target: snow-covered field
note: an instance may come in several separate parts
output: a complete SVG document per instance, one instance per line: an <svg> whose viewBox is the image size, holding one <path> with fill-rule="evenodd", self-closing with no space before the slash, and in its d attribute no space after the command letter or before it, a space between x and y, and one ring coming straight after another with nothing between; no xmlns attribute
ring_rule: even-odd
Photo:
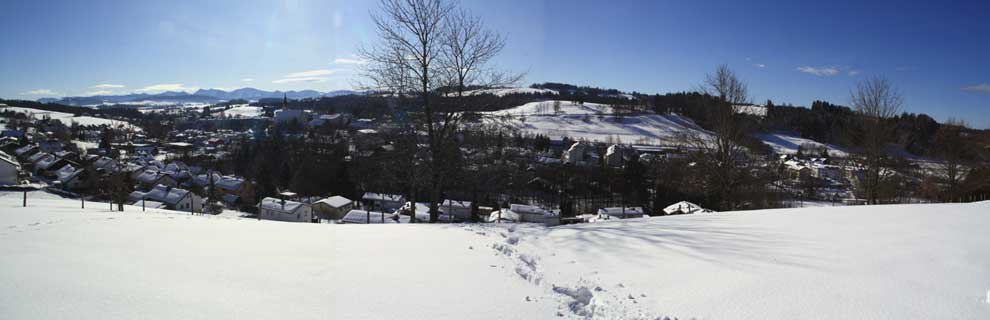
<svg viewBox="0 0 990 320"><path fill-rule="evenodd" d="M779 154L797 154L799 147L803 144L809 144L817 146L825 146L831 156L838 157L849 157L849 152L842 148L834 145L821 143L810 139L802 138L794 134L782 133L762 133L755 136L770 147L775 152Z"/></svg>
<svg viewBox="0 0 990 320"><path fill-rule="evenodd" d="M531 224L341 225L286 223L227 217L195 216L164 211L141 213L140 208L128 207L126 212L109 212L105 204L87 203L87 209L79 209L79 202L37 192L30 194L29 208L21 208L20 194L0 192L0 319L179 319L250 318L307 319L653 319L665 317L709 319L990 319L990 203L874 206L769 210L635 219L548 228Z"/></svg>
<svg viewBox="0 0 990 320"><path fill-rule="evenodd" d="M132 126L129 122L88 116L75 116L74 114L19 107L13 107L7 106L0 109L12 111L26 114L36 119L40 119L47 117L61 122L66 125L70 125L74 123L85 126L99 126L104 125L130 127L140 131L140 128Z"/></svg>
<svg viewBox="0 0 990 320"><path fill-rule="evenodd" d="M249 118L258 117L264 114L264 113L261 107L255 107L244 104L235 106L222 112L222 116L237 118Z"/></svg>
<svg viewBox="0 0 990 320"><path fill-rule="evenodd" d="M707 131L703 130L688 118L677 115L642 114L638 115L616 115L610 106L591 103L578 104L568 101L560 101L560 112L555 112L554 101L528 103L514 108L486 113L486 122L513 127L525 132L544 134L555 140L565 136L575 140L582 139L598 142L605 142L617 139L626 144L677 145L677 136L681 133L695 133L708 136Z"/></svg>

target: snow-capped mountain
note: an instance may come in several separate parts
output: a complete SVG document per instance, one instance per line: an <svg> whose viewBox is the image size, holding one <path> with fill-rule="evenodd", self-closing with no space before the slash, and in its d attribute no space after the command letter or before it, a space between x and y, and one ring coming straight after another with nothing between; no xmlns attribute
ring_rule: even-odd
<svg viewBox="0 0 990 320"><path fill-rule="evenodd" d="M241 88L235 90L227 91L219 89L201 89L191 93L180 91L168 91L156 94L137 93L117 95L80 96L74 97L52 98L39 99L38 102L49 103L57 103L82 106L87 105L116 104L145 101L185 103L214 103L238 99L249 100L257 100L269 98L279 98L286 97L290 99L303 99L358 94L358 92L349 90L341 90L326 92L321 92L313 90L289 91L268 91L252 88Z"/></svg>

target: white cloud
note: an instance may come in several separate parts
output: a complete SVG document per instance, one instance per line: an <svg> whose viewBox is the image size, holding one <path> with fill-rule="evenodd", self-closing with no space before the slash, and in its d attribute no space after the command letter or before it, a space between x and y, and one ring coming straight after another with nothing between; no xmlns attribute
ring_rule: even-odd
<svg viewBox="0 0 990 320"><path fill-rule="evenodd" d="M55 95L59 93L49 89L36 89L28 91L20 93L23 95Z"/></svg>
<svg viewBox="0 0 990 320"><path fill-rule="evenodd" d="M839 69L835 67L822 67L818 68L809 66L802 66L797 68L798 71L818 76L834 76L839 73Z"/></svg>
<svg viewBox="0 0 990 320"><path fill-rule="evenodd" d="M848 75L851 76L855 76L859 74L861 72L857 70L850 70L849 72L848 70Z"/></svg>
<svg viewBox="0 0 990 320"><path fill-rule="evenodd" d="M990 83L983 83L979 84L965 87L962 88L963 91L975 92L980 93L990 93Z"/></svg>
<svg viewBox="0 0 990 320"><path fill-rule="evenodd" d="M354 57L352 58L338 58L333 61L334 64L357 65L361 65L366 64L369 62L367 60L359 58Z"/></svg>
<svg viewBox="0 0 990 320"><path fill-rule="evenodd" d="M92 86L89 88L96 89L113 89L122 88L126 87L124 85L114 84L99 84L97 85Z"/></svg>
<svg viewBox="0 0 990 320"><path fill-rule="evenodd" d="M303 82L318 83L327 81L328 79L324 77L294 77L292 78L285 78L273 81L273 83L280 84L284 83Z"/></svg>
<svg viewBox="0 0 990 320"><path fill-rule="evenodd" d="M244 82L252 82L255 80L252 78L245 78L241 80Z"/></svg>
<svg viewBox="0 0 990 320"><path fill-rule="evenodd" d="M97 90L95 91L91 91L86 93L87 96L106 95L110 95L113 94L113 91L109 90Z"/></svg>
<svg viewBox="0 0 990 320"><path fill-rule="evenodd" d="M285 75L284 78L297 78L310 77L327 76L336 73L336 70L322 69L312 70L300 72L296 72Z"/></svg>
<svg viewBox="0 0 990 320"><path fill-rule="evenodd" d="M766 68L766 64L754 64L754 66L761 69Z"/></svg>
<svg viewBox="0 0 990 320"><path fill-rule="evenodd" d="M186 87L182 84L154 84L156 85L147 86L141 89L135 90L138 92L151 93L155 93L167 91L185 91L187 92L194 91L198 88Z"/></svg>
<svg viewBox="0 0 990 320"><path fill-rule="evenodd" d="M327 76L335 74L338 70L322 69L313 70L290 73L277 80L272 81L272 83L280 84L282 83L305 82L315 83L320 82L324 82L328 80Z"/></svg>

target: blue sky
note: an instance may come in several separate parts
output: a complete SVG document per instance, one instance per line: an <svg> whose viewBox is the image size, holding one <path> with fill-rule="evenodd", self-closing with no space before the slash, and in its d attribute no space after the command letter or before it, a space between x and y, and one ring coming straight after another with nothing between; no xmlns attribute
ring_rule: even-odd
<svg viewBox="0 0 990 320"><path fill-rule="evenodd" d="M908 111L930 114L938 119L963 118L973 127L990 128L990 1L954 2L806 1L464 1L463 5L485 19L489 26L506 34L510 41L497 63L503 68L528 73L524 83L555 81L652 93L691 90L718 64L728 64L749 83L753 100L808 105L816 99L847 105L850 88L867 76L882 75L892 80L904 94ZM368 15L378 4L373 1L292 1L3 1L0 5L0 70L0 97L25 99L93 94L250 87L272 90L311 89L325 91L353 87L356 50L375 36Z"/></svg>

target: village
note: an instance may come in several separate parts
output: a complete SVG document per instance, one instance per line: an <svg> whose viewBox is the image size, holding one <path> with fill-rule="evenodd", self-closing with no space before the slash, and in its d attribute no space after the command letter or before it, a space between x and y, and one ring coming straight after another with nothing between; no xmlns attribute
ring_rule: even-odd
<svg viewBox="0 0 990 320"><path fill-rule="evenodd" d="M130 204L144 208L160 208L195 214L220 214L288 222L377 224L431 221L429 202L409 200L409 194L379 181L390 174L384 170L355 183L349 193L321 194L308 189L303 195L285 187L293 184L285 180L274 190L258 190L258 176L249 177L227 165L250 144L277 136L317 145L325 143L346 151L340 158L346 163L390 159L381 156L396 152L399 128L391 118L358 118L348 113L319 114L309 110L287 109L288 99L268 105L252 104L211 106L206 109L171 109L169 116L177 119L173 129L154 139L134 125L122 125L123 120L87 126L55 120L44 110L0 108L7 116L0 144L0 186L45 189L68 197ZM640 175L649 175L641 167L661 161L693 166L684 147L534 137L516 134L517 139L543 143L537 150L507 147L500 151L516 165L530 167L522 174L509 174L526 186L503 192L487 189L484 197L453 190L438 203L436 222L470 222L564 224L665 215L714 212L696 203L700 199L658 199L658 185L646 189L655 195L636 199L625 199L620 187L594 198L565 198L560 195L581 182L557 179L560 173L595 175L594 170L629 171L632 165ZM864 171L849 158L832 157L825 146L807 143L798 146L796 153L780 153L758 165L778 175L767 183L771 193L791 196L778 202L777 206L834 205L864 204L854 193ZM471 150L472 143L464 142L464 155L484 164L486 146ZM482 121L465 129L493 130ZM360 175L344 173L359 180Z"/></svg>

